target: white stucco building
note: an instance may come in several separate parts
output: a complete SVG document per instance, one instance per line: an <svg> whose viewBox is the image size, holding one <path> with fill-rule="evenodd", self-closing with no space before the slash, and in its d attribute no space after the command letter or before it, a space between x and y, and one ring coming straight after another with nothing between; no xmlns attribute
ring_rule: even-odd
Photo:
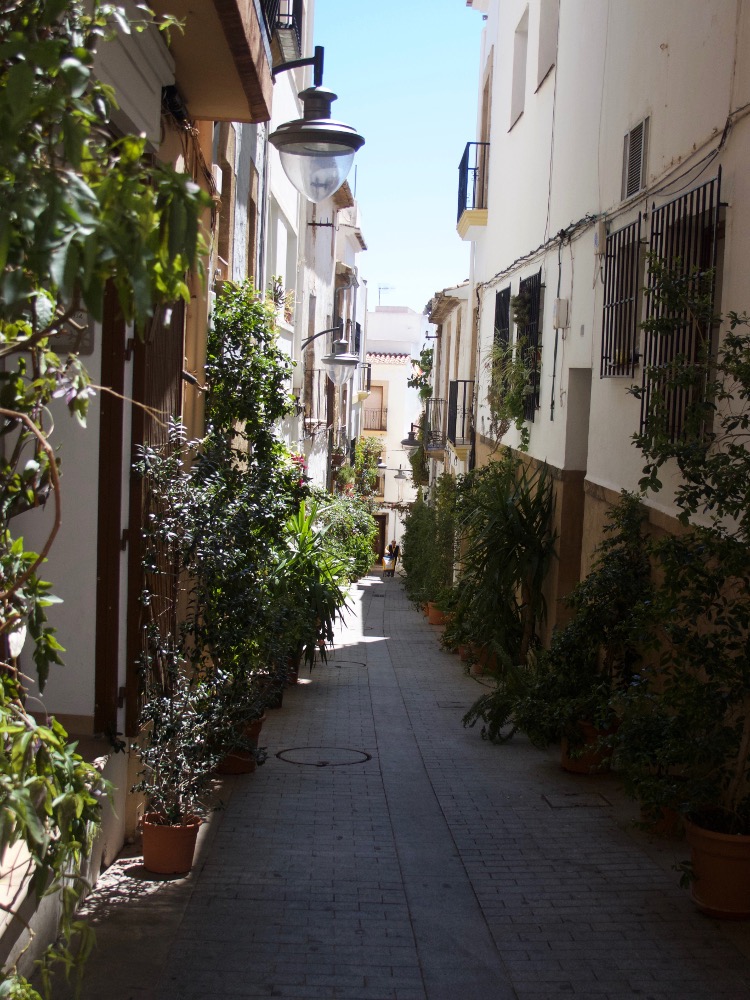
<svg viewBox="0 0 750 1000"><path fill-rule="evenodd" d="M387 468L380 478L382 502L376 518L379 524L381 548L395 538L400 544L402 519L398 504L411 502L417 494L412 484L408 454L402 443L409 432L412 423L416 424L421 408L417 390L407 385L407 380L414 374L412 359L417 357L430 327L425 316L407 307L377 306L374 311L368 313L367 362L371 365L370 394L362 403L361 421L364 434L382 438L384 445L382 456ZM396 479L399 468L404 471L406 479Z"/></svg>
<svg viewBox="0 0 750 1000"><path fill-rule="evenodd" d="M643 461L631 440L646 418L628 386L644 384L644 365L654 361L656 345L640 326L652 307L644 288L647 255L652 252L672 267L716 269L715 308L722 313L747 307L750 122L750 9L736 0L468 0L467 5L484 15L476 125L462 162L457 219L459 236L473 243L469 299L476 308L471 336L476 338L476 448L478 462L486 461L493 447L482 371L493 343L522 340L532 380L526 410L531 462L548 462L555 479L560 558L553 571L550 611L586 569L609 506L621 489L637 489ZM674 512L668 489L646 499L652 522L669 528ZM511 428L503 442L517 447L519 434ZM679 434L680 404L677 400L672 431ZM693 342L682 345L689 355L698 348Z"/></svg>

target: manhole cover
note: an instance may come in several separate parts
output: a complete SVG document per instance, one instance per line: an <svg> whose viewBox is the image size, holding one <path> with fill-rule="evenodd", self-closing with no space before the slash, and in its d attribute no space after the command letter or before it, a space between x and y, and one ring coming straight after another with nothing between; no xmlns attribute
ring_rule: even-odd
<svg viewBox="0 0 750 1000"><path fill-rule="evenodd" d="M590 793L572 793L546 794L542 796L549 806L554 809L571 808L586 808L607 807L612 805L603 795L593 792Z"/></svg>
<svg viewBox="0 0 750 1000"><path fill-rule="evenodd" d="M337 657L329 657L328 662L329 665L339 667L343 665L361 667L365 667L366 663L362 661L357 661L340 659Z"/></svg>
<svg viewBox="0 0 750 1000"><path fill-rule="evenodd" d="M372 755L362 751L346 748L321 746L319 747L305 747L293 748L281 751L276 754L277 758L284 761L300 765L320 767L339 766L363 763L372 759Z"/></svg>

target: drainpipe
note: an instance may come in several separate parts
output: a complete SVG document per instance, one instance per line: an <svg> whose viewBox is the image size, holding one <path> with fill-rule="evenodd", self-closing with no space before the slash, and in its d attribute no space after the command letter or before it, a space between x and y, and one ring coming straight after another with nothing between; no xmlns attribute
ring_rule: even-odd
<svg viewBox="0 0 750 1000"><path fill-rule="evenodd" d="M260 290L265 289L266 243L266 236L269 199L269 159L268 125L264 129L264 140L263 145L264 155L262 181L263 189L261 198L260 227L258 255L258 273L257 277Z"/></svg>

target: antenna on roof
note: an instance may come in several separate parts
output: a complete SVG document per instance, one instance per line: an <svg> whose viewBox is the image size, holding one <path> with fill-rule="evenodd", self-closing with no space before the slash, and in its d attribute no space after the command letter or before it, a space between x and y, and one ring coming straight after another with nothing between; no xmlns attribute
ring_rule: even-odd
<svg viewBox="0 0 750 1000"><path fill-rule="evenodd" d="M394 290L394 286L378 285L378 305L381 305L381 300L382 292L387 291Z"/></svg>

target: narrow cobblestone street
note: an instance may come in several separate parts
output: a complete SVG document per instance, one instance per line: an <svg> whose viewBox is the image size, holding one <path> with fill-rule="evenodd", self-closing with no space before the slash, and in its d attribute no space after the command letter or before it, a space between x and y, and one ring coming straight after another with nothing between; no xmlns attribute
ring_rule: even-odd
<svg viewBox="0 0 750 1000"><path fill-rule="evenodd" d="M283 709L269 713L261 742L268 747L269 761L253 775L224 779L225 808L214 815L202 834L195 869L187 879L162 880L145 872L137 857L122 859L106 874L87 905L100 941L89 965L82 997L91 1000L217 1000L228 997L357 1000L540 1000L568 996L597 1000L709 1000L750 998L750 925L718 923L697 913L671 866L686 857L686 845L654 840L632 827L636 809L622 795L613 776L580 777L561 772L556 747L545 755L519 737L503 748L490 745L461 726L461 715L482 690L456 657L440 649L437 630L406 601L400 582L377 577L364 580L354 589L353 608L331 658L284 695Z"/></svg>

